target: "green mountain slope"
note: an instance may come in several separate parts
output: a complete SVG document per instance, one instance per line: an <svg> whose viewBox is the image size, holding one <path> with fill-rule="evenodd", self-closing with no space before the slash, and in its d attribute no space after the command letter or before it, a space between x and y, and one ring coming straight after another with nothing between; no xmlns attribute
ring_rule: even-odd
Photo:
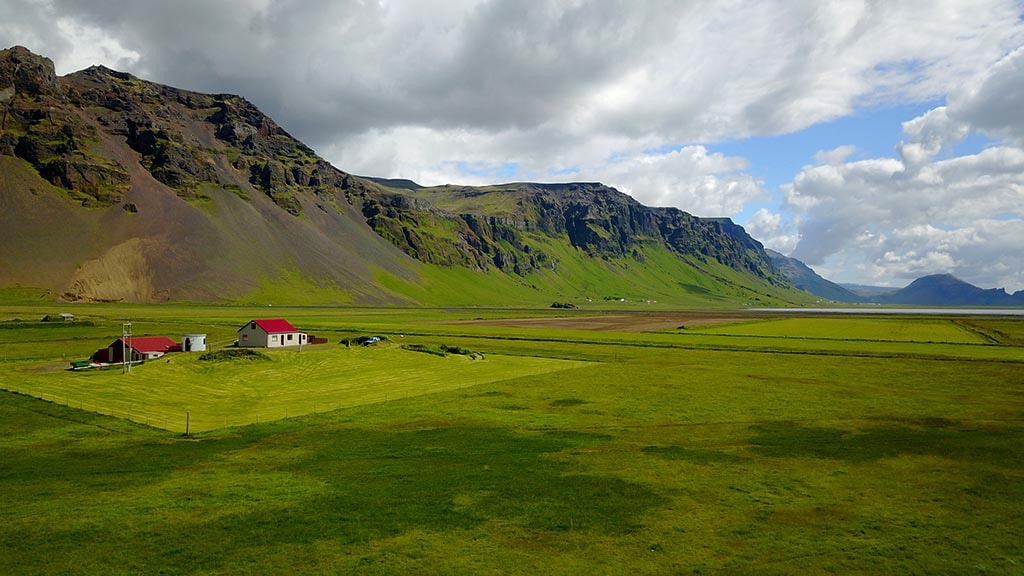
<svg viewBox="0 0 1024 576"><path fill-rule="evenodd" d="M697 218L676 209L646 208L625 194L599 184L513 184L485 187L421 187L409 181L361 178L335 169L240 96L197 93L151 83L99 66L57 78L49 60L18 47L0 51L0 225L8 232L0 240L0 286L38 286L69 300L144 301L187 300L271 303L446 304L478 305L541 304L555 300L651 300L688 306L799 303L808 300L779 274L759 244L729 220Z"/></svg>

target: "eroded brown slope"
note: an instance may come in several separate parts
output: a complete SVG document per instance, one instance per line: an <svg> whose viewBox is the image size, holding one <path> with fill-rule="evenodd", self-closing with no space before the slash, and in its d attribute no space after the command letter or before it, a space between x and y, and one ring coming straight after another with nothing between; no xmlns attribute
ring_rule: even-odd
<svg viewBox="0 0 1024 576"><path fill-rule="evenodd" d="M373 232L344 196L347 189L368 185L330 166L243 99L228 95L205 95L153 84L99 66L57 79L50 61L21 48L0 51L0 106L4 117L0 141L0 224L6 232L0 238L0 285L21 284L45 287L75 299L146 301L239 299L264 285L284 284L335 287L338 299L366 303L402 301L375 285L374 266L407 279L416 263Z"/></svg>

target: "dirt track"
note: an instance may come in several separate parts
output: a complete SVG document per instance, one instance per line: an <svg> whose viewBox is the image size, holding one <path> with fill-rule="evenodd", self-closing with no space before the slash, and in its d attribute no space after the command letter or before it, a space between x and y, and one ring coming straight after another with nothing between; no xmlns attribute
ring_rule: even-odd
<svg viewBox="0 0 1024 576"><path fill-rule="evenodd" d="M529 328L551 328L604 331L637 332L677 329L683 326L688 328L702 326L735 322L747 317L736 313L666 312L664 313L619 313L579 316L528 318L517 318L486 320L471 320L452 322L456 324L467 324Z"/></svg>

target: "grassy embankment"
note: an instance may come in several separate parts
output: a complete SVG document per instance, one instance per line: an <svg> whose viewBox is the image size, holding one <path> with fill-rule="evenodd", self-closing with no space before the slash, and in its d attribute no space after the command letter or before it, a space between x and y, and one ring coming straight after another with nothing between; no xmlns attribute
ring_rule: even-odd
<svg viewBox="0 0 1024 576"><path fill-rule="evenodd" d="M505 274L495 270L483 273L464 268L423 265L417 267L418 283L407 282L380 271L376 279L384 288L425 305L472 306L487 305L506 307L547 305L554 301L569 302L588 308L619 308L625 305L641 309L659 309L687 307L733 308L751 306L807 305L816 302L816 298L803 292L762 284L732 269L713 261L702 263L680 257L662 247L646 247L642 249L644 264L629 257L598 259L586 257L566 241L561 242L537 235L530 243L554 257L557 264L521 276Z"/></svg>
<svg viewBox="0 0 1024 576"><path fill-rule="evenodd" d="M333 343L320 350L275 353L271 362L207 367L184 356L139 367L129 376L38 371L70 350L88 349L129 310L139 326L151 322L169 332L202 323L213 339L226 337L254 311L208 307L87 307L96 326L0 330L0 381L92 383L93 379L165 381L200 392L199 381L243 404L263 401L246 388L246 370L281 369L280 395L314 387L327 397L349 394L352 372L310 377L306 370L343 369L341 359L400 368L405 354L427 372L496 366L494 377L468 387L440 387L385 402L349 403L337 411L204 433L186 441L177 434L19 395L0 393L0 484L5 504L0 513L0 564L15 573L319 573L440 574L496 571L518 573L1015 573L1024 562L1019 544L1024 530L1024 367L1020 352L1024 321L999 319L832 318L767 319L653 334L450 324L440 320L518 316L507 311L444 313L439 311L289 310L285 315L333 337L373 328L422 343L451 343L487 353L482 361L384 349L344 349ZM529 361L568 370L503 375L501 364ZM376 378L381 392L404 386L384 370ZM588 361L564 365L546 358Z"/></svg>

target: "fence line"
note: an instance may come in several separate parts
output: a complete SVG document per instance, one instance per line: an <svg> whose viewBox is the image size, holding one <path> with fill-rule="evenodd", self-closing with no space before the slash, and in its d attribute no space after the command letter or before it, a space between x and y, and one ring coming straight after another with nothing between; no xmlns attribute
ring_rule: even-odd
<svg viewBox="0 0 1024 576"><path fill-rule="evenodd" d="M388 393L383 393L376 401L356 402L347 405L341 402L326 405L315 399L307 400L311 411L295 410L297 403L280 406L275 409L258 411L250 415L232 418L224 415L207 418L190 414L195 410L187 409L182 413L178 425L173 424L177 418L166 416L167 412L162 410L151 410L132 404L122 408L104 405L96 401L88 402L73 399L69 396L60 396L52 392L39 394L36 398L46 402L100 415L114 417L150 427L178 433L184 432L188 427L193 432L205 432L232 427L253 425L309 415L316 415L349 407L389 402ZM274 412L283 416L273 417Z"/></svg>

